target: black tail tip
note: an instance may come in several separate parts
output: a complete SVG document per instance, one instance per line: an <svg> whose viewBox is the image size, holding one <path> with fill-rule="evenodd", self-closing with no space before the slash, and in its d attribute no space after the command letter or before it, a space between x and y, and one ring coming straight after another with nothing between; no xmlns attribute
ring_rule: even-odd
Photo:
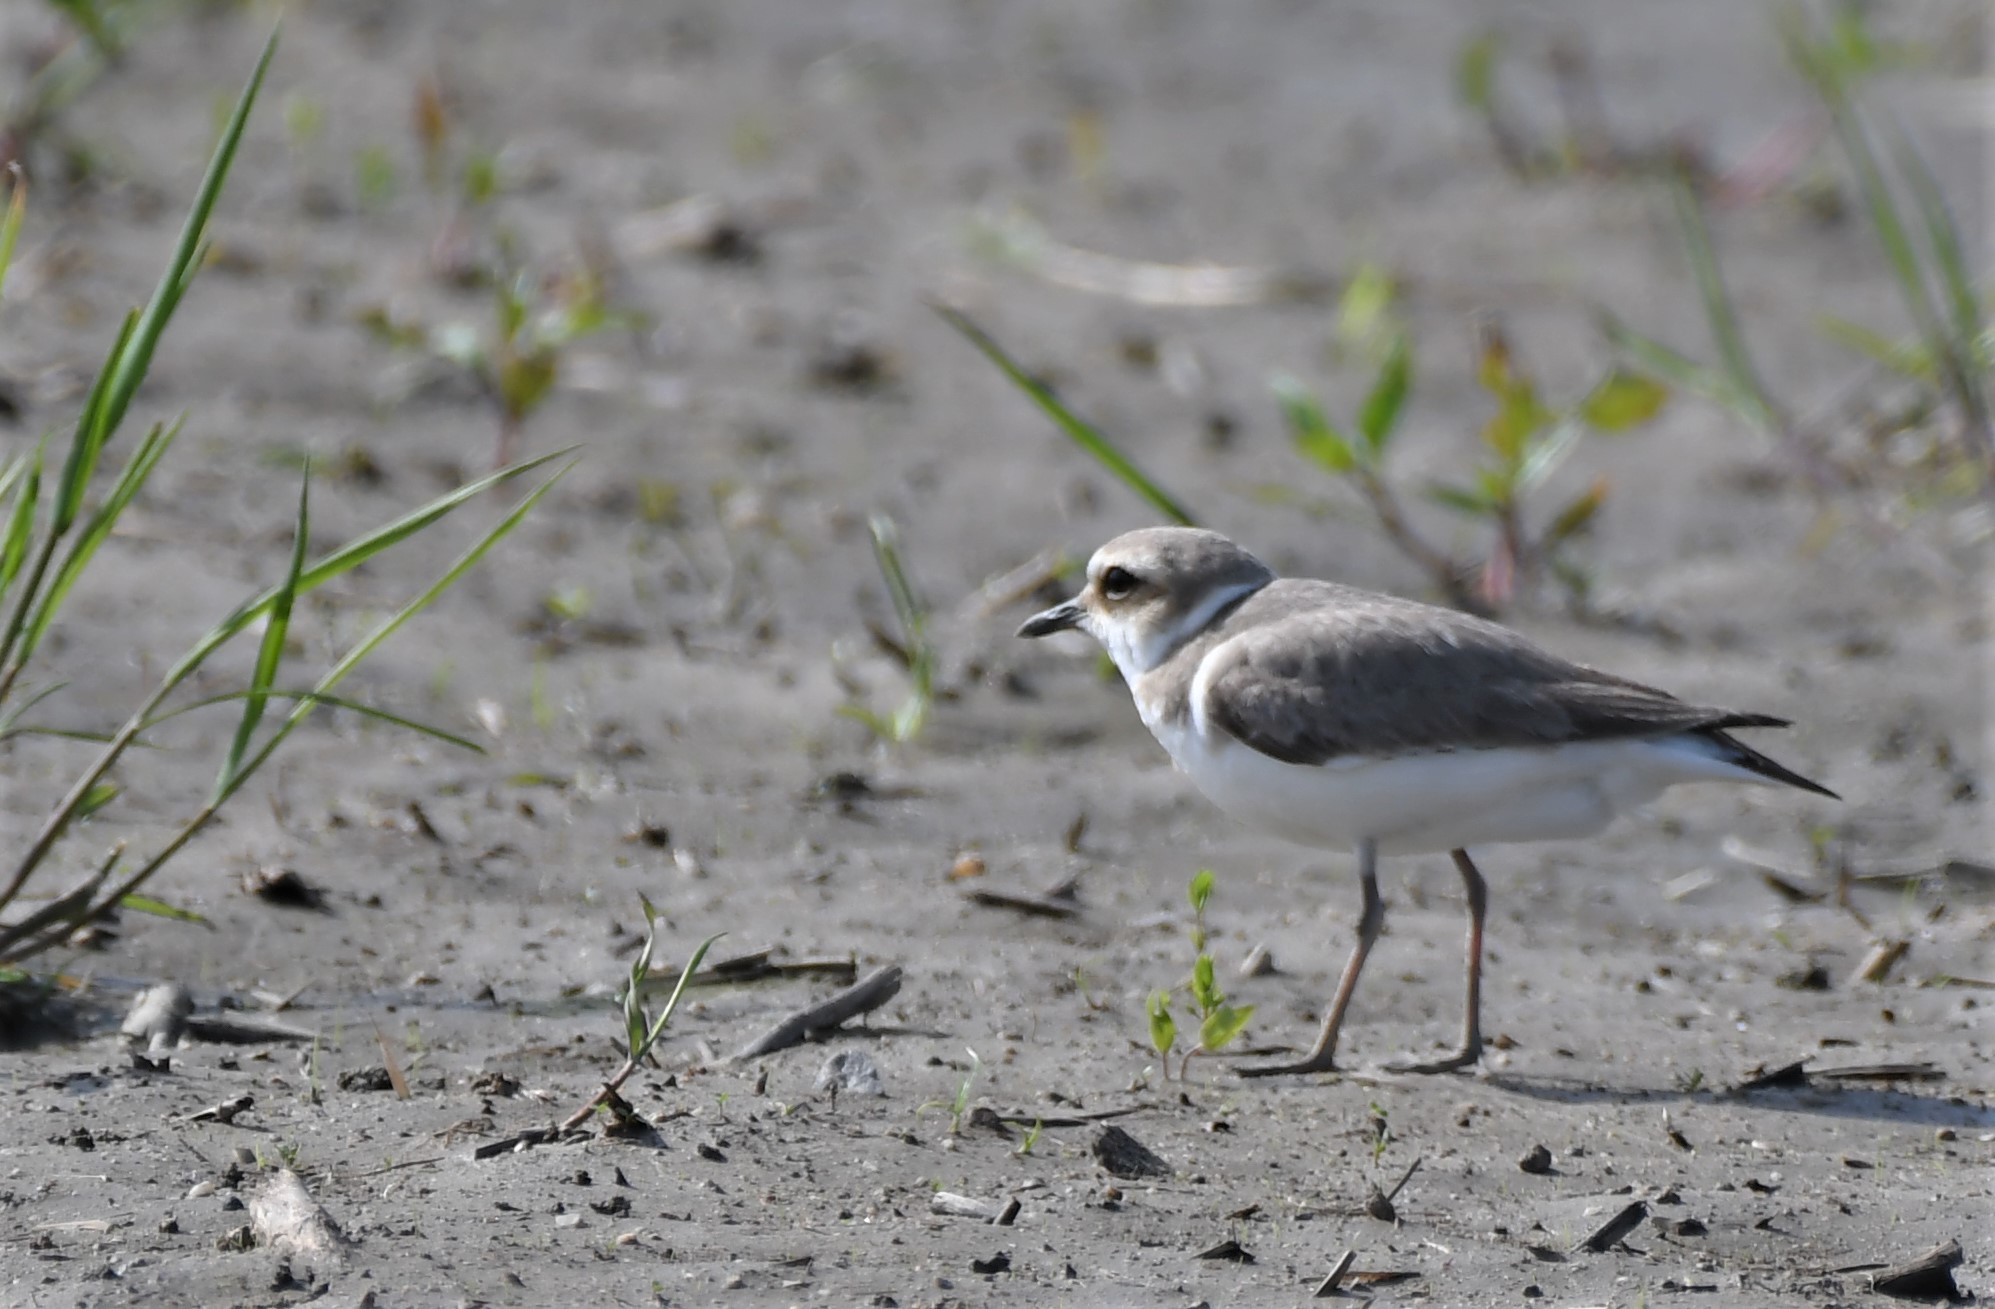
<svg viewBox="0 0 1995 1309"><path fill-rule="evenodd" d="M1840 801L1843 797L1827 787L1786 767L1769 757L1738 741L1723 730L1709 732L1710 737L1726 749L1728 762L1765 778L1827 798ZM1763 716L1742 716L1737 716L1728 726L1785 726L1787 721ZM1756 721L1739 721L1748 717Z"/></svg>

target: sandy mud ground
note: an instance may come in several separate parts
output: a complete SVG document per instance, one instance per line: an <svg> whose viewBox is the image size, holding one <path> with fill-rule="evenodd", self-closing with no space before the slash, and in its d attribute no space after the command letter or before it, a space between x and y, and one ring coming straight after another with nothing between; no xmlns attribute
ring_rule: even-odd
<svg viewBox="0 0 1995 1309"><path fill-rule="evenodd" d="M1811 105L1755 4L881 2L297 5L217 225L221 251L180 312L134 418L189 414L182 445L77 603L52 661L57 722L111 723L188 640L283 568L301 451L320 459L315 531L329 542L431 497L492 461L493 411L461 378L370 337L361 315L486 322L489 306L442 275L504 230L533 269L563 270L592 250L645 326L580 342L524 447L582 446L585 460L503 550L350 689L487 742L481 757L330 715L156 886L210 928L127 916L112 943L58 962L93 979L82 1031L0 1054L0 1300L10 1305L1248 1305L1301 1303L1350 1250L1345 1286L1391 1304L1880 1304L1868 1271L1958 1239L1962 1292L1995 1293L1995 992L1995 923L1986 873L1985 619L1973 515L1936 507L1895 532L1831 530L1793 465L1719 411L1681 396L1643 432L1588 443L1558 476L1567 492L1605 474L1614 492L1585 551L1611 622L1577 622L1542 602L1515 620L1555 648L1699 698L1796 718L1758 743L1849 797L1686 789L1596 841L1494 850L1486 1018L1497 1043L1477 1074L1421 1079L1365 1071L1456 1031L1461 902L1445 858L1390 861L1388 927L1344 1035L1351 1074L1245 1083L1214 1057L1166 1079L1145 1033L1144 996L1186 976L1187 879L1214 869L1213 950L1257 1049L1307 1040L1358 910L1348 860L1239 829L1190 792L1085 647L1010 640L1032 596L985 604L979 588L1054 546L1076 555L1149 517L924 306L935 295L966 306L1216 525L1285 569L1421 595L1427 579L1353 518L1268 502L1269 483L1336 496L1289 448L1266 379L1290 371L1350 410L1366 375L1327 360L1333 305L1309 298L1196 309L1059 286L989 256L991 224L1028 214L1053 240L1125 258L1345 273L1367 260L1403 273L1421 368L1396 469L1413 486L1458 464L1489 404L1473 383L1469 315L1494 310L1551 391L1571 394L1605 365L1595 305L1701 354L1707 336L1664 192L1594 172L1523 184L1451 93L1454 58L1486 26L1510 34L1506 90L1533 131L1558 123L1544 52L1559 37L1590 51L1610 121L1632 142L1683 139L1729 165ZM22 404L8 450L70 420L117 319L157 276L216 124L262 41L267 6L202 6L161 21L53 129L0 332L0 364ZM477 1155L580 1106L620 1058L615 992L640 940L639 894L659 905L667 957L718 931L723 954L901 967L903 988L862 1027L745 1064L729 1054L842 981L815 973L699 988L629 1097L656 1133ZM1815 328L1824 313L1900 332L1904 318L1865 224L1780 192L1713 216L1735 290L1768 378L1804 412L1831 403L1858 368ZM1928 53L1894 98L1977 224L1979 31L1972 6L1880 5ZM907 682L866 631L890 619L866 533L884 511L941 626L946 695L918 743L887 750L839 706L898 704ZM230 722L193 717L119 774L130 795L64 849L64 877L122 838L144 848L203 795ZM204 1011L279 995L311 1042L190 1043L148 1072L114 1035L138 986L186 984ZM499 511L480 506L420 556L392 558L315 597L293 632L308 664L352 638ZM493 154L499 195L468 227L424 185L410 121L418 83L439 72L459 149ZM238 1237L287 1162L345 1233L333 1252L287 1257ZM31 833L82 747L25 741L0 751L0 845ZM1780 895L1730 848L1752 847L1807 892L1819 828L1859 874L1954 872L1859 882L1850 905ZM970 888L1036 892L1071 880L1074 912L1055 918L972 902ZM26 3L0 12L4 57L21 62L58 20ZM1157 1172L1117 1177L1096 1156L1103 1120L1155 1153ZM1818 1072L1906 1064L1919 1074L1734 1087L1799 1059ZM834 1052L869 1056L885 1094L816 1089ZM257 870L291 870L324 895L312 909L246 894ZM733 226L681 240L687 197L711 197ZM1017 1211L1006 1226L935 1210L938 1191ZM1878 982L1853 977L1878 941L1910 944ZM74 147L95 160L81 181L49 162ZM381 1089L384 1042L411 1089ZM1418 1164L1382 1218L1367 1203ZM1258 944L1275 970L1237 975Z"/></svg>

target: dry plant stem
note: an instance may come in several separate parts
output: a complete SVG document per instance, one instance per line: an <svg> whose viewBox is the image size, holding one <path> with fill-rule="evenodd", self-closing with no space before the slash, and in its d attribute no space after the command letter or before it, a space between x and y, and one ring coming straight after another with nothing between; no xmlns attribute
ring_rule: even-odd
<svg viewBox="0 0 1995 1309"><path fill-rule="evenodd" d="M8 929L4 937L0 937L0 952L14 939L41 933L46 937L58 939L73 930L73 916L89 906L97 890L107 878L126 847L126 843L121 840L114 845L94 873L82 883Z"/></svg>
<svg viewBox="0 0 1995 1309"><path fill-rule="evenodd" d="M878 1008L899 992L904 974L899 965L886 965L876 970L851 987L786 1018L771 1031L742 1049L734 1057L737 1061L755 1058L801 1044L808 1039L810 1033L834 1029L851 1018Z"/></svg>
<svg viewBox="0 0 1995 1309"><path fill-rule="evenodd" d="M1424 1157L1417 1157L1412 1161L1392 1188L1383 1194L1388 1205L1399 1195L1417 1171L1424 1161Z"/></svg>
<svg viewBox="0 0 1995 1309"><path fill-rule="evenodd" d="M205 806L160 850L134 873L94 904L88 901L72 907L64 919L18 950L14 949L23 934L19 927L0 934L0 958L33 956L92 917L134 893L204 828L219 810L219 805L211 803ZM37 854L17 873L16 886L31 872L42 855ZM100 777L109 765L107 761L92 777ZM56 827L53 834L59 837L61 829Z"/></svg>
<svg viewBox="0 0 1995 1309"><path fill-rule="evenodd" d="M1352 470L1362 494L1384 534L1404 554L1426 571L1452 604L1467 610L1480 611L1482 604L1463 583L1459 566L1455 560L1432 546L1413 529L1394 493L1373 470L1362 467Z"/></svg>
<svg viewBox="0 0 1995 1309"><path fill-rule="evenodd" d="M580 1127L600 1108L606 1105L619 1094L621 1086L637 1071L648 1054L648 1050L637 1057L627 1058L624 1063L611 1078L604 1082L596 1094L581 1107L557 1126L557 1135L566 1133Z"/></svg>

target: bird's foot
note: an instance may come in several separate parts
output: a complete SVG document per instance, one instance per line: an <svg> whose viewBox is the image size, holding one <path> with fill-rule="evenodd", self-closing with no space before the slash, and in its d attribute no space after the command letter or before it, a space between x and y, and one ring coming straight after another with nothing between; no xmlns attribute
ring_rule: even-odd
<svg viewBox="0 0 1995 1309"><path fill-rule="evenodd" d="M1474 1067L1481 1059L1482 1047L1479 1041L1462 1047L1447 1055L1432 1061L1406 1060L1385 1065L1385 1071L1396 1074L1413 1074L1428 1075L1455 1072Z"/></svg>
<svg viewBox="0 0 1995 1309"><path fill-rule="evenodd" d="M1301 1060L1283 1064L1246 1066L1235 1069L1242 1078L1260 1078L1309 1074L1341 1071L1334 1061L1334 1051L1313 1051Z"/></svg>

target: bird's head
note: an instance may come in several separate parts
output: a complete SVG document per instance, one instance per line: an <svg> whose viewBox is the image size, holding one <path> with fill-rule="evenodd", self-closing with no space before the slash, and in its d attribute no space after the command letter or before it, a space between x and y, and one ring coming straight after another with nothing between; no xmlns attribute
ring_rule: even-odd
<svg viewBox="0 0 1995 1309"><path fill-rule="evenodd" d="M1100 547L1088 562L1085 587L1074 598L1029 618L1018 630L1019 637L1036 638L1071 629L1084 630L1102 644L1127 680L1150 671L1231 605L1275 579L1275 574L1257 558L1224 536L1201 529L1169 527L1144 529L1123 534Z"/></svg>

